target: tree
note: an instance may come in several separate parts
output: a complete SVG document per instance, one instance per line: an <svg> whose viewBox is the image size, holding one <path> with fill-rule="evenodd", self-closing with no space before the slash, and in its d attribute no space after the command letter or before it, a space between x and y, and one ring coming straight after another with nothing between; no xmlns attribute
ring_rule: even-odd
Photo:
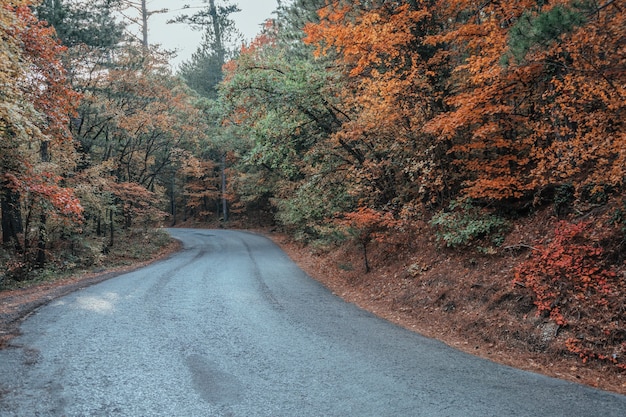
<svg viewBox="0 0 626 417"><path fill-rule="evenodd" d="M103 0L91 1L69 0L44 0L35 8L36 14L40 20L45 21L51 26L55 28L56 34L64 45L71 48L83 45L90 48L111 50L122 41L124 25L118 22L115 15L115 11L120 5L120 0Z"/></svg>
<svg viewBox="0 0 626 417"><path fill-rule="evenodd" d="M3 99L0 103L0 132L1 136L0 147L0 184L1 190L0 197L2 217L2 241L4 245L13 244L19 246L18 236L23 230L19 201L19 194L12 180L14 173L20 169L20 162L23 158L23 144L28 141L30 131L35 131L36 127L30 120L35 117L35 112L32 106L22 106L25 100L24 93L14 81L20 77L26 70L18 34L25 24L17 18L15 7L22 7L26 5L27 1L15 1L0 7L0 34L3 41L0 47L0 91Z"/></svg>
<svg viewBox="0 0 626 417"><path fill-rule="evenodd" d="M384 240L384 232L395 227L396 223L391 213L382 213L367 207L360 207L356 210L346 214L337 221L339 225L346 229L348 234L350 235L361 245L363 257L365 273L369 273L371 269L368 257L368 246L374 239Z"/></svg>
<svg viewBox="0 0 626 417"><path fill-rule="evenodd" d="M78 95L69 87L60 58L65 49L57 42L54 30L36 18L26 2L16 2L1 8L3 21L8 24L2 26L2 37L7 40L7 48L4 53L9 59L7 67L16 87L6 90L6 96L9 100L2 108L1 122L3 139L12 150L5 154L0 168L3 179L2 192L3 239L5 244L11 242L24 253L25 262L30 262L31 248L30 239L31 223L36 218L39 222L39 229L36 259L39 266L44 264L47 239L46 224L50 215L80 218L83 210L72 189L62 186L63 175L72 170L74 149L69 130L69 121L77 103ZM26 216L22 230L22 205ZM18 233L23 233L22 245L19 242ZM14 160L7 160L9 156Z"/></svg>
<svg viewBox="0 0 626 417"><path fill-rule="evenodd" d="M220 195L219 191L221 186L220 169L210 160L202 160L192 154L185 152L179 156L180 166L179 173L183 178L183 188L185 216L189 215L192 217L206 221L210 221L210 215L214 210L212 203L220 200Z"/></svg>
<svg viewBox="0 0 626 417"><path fill-rule="evenodd" d="M202 112L196 107L195 98L179 78L173 77L159 56L148 54L144 50L129 47L118 52L115 60L92 70L93 76L82 79L85 95L78 120L74 127L74 134L80 142L85 168L106 164L111 179L114 183L136 184L161 197L169 190L171 202L175 200L172 187L175 158L181 149L195 151L197 144L206 134L206 125L201 118ZM131 223L134 211L124 210L124 202L118 197L119 206L114 212L127 214L122 224L125 228ZM101 223L101 212L94 219L96 227ZM113 190L117 185L109 184L106 189Z"/></svg>
<svg viewBox="0 0 626 417"><path fill-rule="evenodd" d="M342 185L342 169L338 169L343 162L341 153L318 147L332 133L338 129L345 118L340 109L335 106L335 90L341 88L340 78L335 78L336 73L327 71L322 61L315 62L299 53L290 53L299 49L280 41L280 22L277 27L276 38L272 35L274 28L273 23L268 23L267 30L248 47L243 48L238 59L227 65L228 73L220 91L225 108L225 118L243 133L239 136L251 138L249 149L243 160L248 179L261 182L265 195L269 197L274 210L278 210L278 217L282 224L294 230L303 237L320 235L317 227L321 220L333 215L339 206L350 204L351 198L345 194Z"/></svg>
<svg viewBox="0 0 626 417"><path fill-rule="evenodd" d="M612 53L624 37L623 11L610 5L589 11L563 1L547 4L532 1L517 1L502 3L487 3L479 9L463 2L440 2L438 8L449 18L445 30L429 38L427 42L440 45L449 51L454 69L454 90L446 99L449 110L440 114L427 123L426 130L436 135L439 141L451 144L449 153L461 175L464 196L494 202L529 200L546 188L572 181L577 184L576 189L600 184L615 185L619 183L623 138L617 131L622 131L624 93L618 80L623 79L625 72L620 70L625 55Z"/></svg>
<svg viewBox="0 0 626 417"><path fill-rule="evenodd" d="M340 145L357 159L350 170L350 180L363 203L377 209L390 208L401 210L403 205L416 199L431 200L435 198L432 194L441 191L443 171L429 158L436 152L429 137L421 132L423 125L440 107L441 90L436 75L445 72L437 49L424 46L423 39L433 29L431 12L426 8L415 8L408 4L353 4L349 2L332 2L319 11L320 22L307 24L304 31L308 34L304 41L316 46L315 56L335 56L347 79L346 88L342 92L342 107L347 109L348 119L331 139L336 145ZM418 186L411 184L411 177L421 182Z"/></svg>
<svg viewBox="0 0 626 417"><path fill-rule="evenodd" d="M238 7L227 2L223 5L216 5L215 0L209 0L206 8L192 15L181 15L171 22L190 24L194 28L204 31L202 43L198 49L192 56L191 60L182 64L179 72L188 85L202 96L214 100L217 96L217 86L222 81L223 75L222 68L228 59L232 59L236 53L238 47L237 43L241 43L242 37L230 15L240 11ZM221 166L222 219L228 222L227 187L227 149L222 149L220 152L219 161L214 161Z"/></svg>
<svg viewBox="0 0 626 417"><path fill-rule="evenodd" d="M238 7L229 3L222 5L216 5L215 0L209 0L206 8L192 15L180 15L169 23L182 23L189 24L192 28L203 31L203 37L200 45L189 61L182 63L179 72L189 86L204 97L213 98L217 97L217 86L223 77L222 68L226 61L233 58L241 41L242 37L230 15L240 11Z"/></svg>

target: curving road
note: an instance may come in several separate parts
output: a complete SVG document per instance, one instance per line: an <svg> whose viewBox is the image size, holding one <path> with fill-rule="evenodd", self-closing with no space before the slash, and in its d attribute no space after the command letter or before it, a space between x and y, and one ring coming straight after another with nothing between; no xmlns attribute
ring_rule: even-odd
<svg viewBox="0 0 626 417"><path fill-rule="evenodd" d="M626 415L626 397L620 396L505 367L459 352L440 343L406 331L340 300L297 268L279 248L263 236L242 232L174 229L172 235L184 242L184 250L168 259L61 298L38 311L22 325L23 336L14 340L14 347L0 352L0 416L222 416L261 417L472 416L585 416L622 417Z"/></svg>

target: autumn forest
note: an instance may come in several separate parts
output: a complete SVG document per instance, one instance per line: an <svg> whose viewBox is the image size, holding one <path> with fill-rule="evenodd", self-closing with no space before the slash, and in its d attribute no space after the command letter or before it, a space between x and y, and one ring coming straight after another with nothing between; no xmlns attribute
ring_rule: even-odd
<svg viewBox="0 0 626 417"><path fill-rule="evenodd" d="M532 297L536 313L571 333L562 348L583 361L593 360L626 370L626 2L615 0L513 0L509 1L437 0L295 0L281 3L253 42L244 42L231 17L239 10L234 2L205 0L205 7L172 17L171 25L189 25L203 32L202 43L190 59L174 70L168 63L172 53L129 35L121 13L129 7L125 0L3 0L0 9L0 208L1 218L0 281L23 282L40 276L102 266L114 252L129 252L128 241L144 246L168 240L158 228L182 225L221 227L273 227L304 243L325 251L349 241L361 249L366 273L372 269L367 249L384 243L399 251L415 251L415 236L430 236L443 251L475 253L477 257L499 257L505 252L523 253L509 283ZM506 238L521 222L541 210L553 218L550 234L543 239L512 244Z"/></svg>

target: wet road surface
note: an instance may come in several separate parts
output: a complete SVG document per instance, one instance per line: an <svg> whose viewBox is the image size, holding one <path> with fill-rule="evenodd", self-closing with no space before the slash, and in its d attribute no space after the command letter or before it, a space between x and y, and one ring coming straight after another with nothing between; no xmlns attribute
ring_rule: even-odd
<svg viewBox="0 0 626 417"><path fill-rule="evenodd" d="M389 323L342 301L298 269L279 248L263 236L237 231L175 229L170 232L184 243L184 249L166 260L63 297L36 312L22 326L23 335L13 341L14 347L0 351L0 416L203 416L274 417L493 416L583 416L626 417L626 398L499 365L460 352Z"/></svg>

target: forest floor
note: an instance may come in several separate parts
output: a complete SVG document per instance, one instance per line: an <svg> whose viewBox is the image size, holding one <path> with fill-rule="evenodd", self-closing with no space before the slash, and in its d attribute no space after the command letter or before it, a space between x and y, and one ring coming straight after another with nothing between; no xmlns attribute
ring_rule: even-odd
<svg viewBox="0 0 626 417"><path fill-rule="evenodd" d="M318 250L299 244L283 234L259 230L280 246L306 272L343 299L407 329L441 341L459 350L510 366L626 395L626 372L596 360L583 364L580 359L563 348L566 332L559 332L553 323L537 315L532 300L513 285L513 268L529 254L517 251L487 255L442 249L430 234L418 235L411 251L399 250L392 245L372 244L368 254L372 269L368 274L364 272L362 251L359 247L347 244L330 251ZM0 349L19 332L19 325L32 311L58 297L145 265L148 260L110 270L79 274L70 278L0 292ZM529 242L536 242L554 228L554 218L544 213L529 217L523 224L518 222L502 247L522 247ZM179 242L174 242L154 255L153 261L165 257L179 249Z"/></svg>

